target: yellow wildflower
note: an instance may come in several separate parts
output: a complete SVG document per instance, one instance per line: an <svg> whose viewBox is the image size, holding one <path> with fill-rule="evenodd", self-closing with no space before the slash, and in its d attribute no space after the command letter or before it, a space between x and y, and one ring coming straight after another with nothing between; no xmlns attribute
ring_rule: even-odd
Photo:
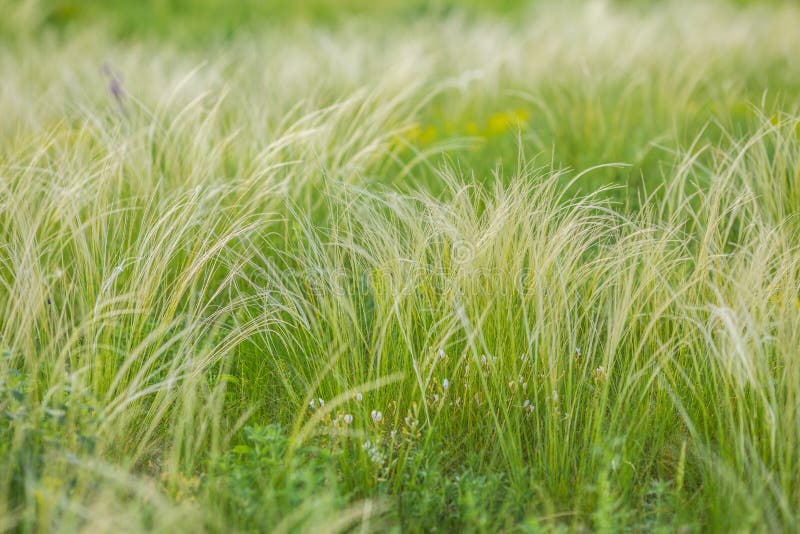
<svg viewBox="0 0 800 534"><path fill-rule="evenodd" d="M513 129L523 128L528 119L529 115L527 111L522 109L513 111L501 112L495 113L489 116L487 124L486 133L490 136L503 134Z"/></svg>
<svg viewBox="0 0 800 534"><path fill-rule="evenodd" d="M435 127L431 125L425 126L416 123L406 131L403 139L408 143L422 145L429 144L437 138L437 131Z"/></svg>

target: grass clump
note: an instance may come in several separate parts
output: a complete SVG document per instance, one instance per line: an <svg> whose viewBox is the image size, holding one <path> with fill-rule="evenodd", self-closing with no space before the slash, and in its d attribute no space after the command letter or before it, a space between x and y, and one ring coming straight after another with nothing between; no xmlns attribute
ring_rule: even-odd
<svg viewBox="0 0 800 534"><path fill-rule="evenodd" d="M648 7L541 3L508 19L447 10L393 23L379 16L325 27L313 25L231 36L224 44L177 44L162 36L134 42L80 24L57 36L39 28L34 5L16 9L8 47L0 51L0 140L0 529L20 531L346 530L471 531L781 531L796 528L800 503L799 237L800 117L797 99L799 73L791 61L800 11L792 5L737 7L721 3L699 6L672 2Z"/></svg>

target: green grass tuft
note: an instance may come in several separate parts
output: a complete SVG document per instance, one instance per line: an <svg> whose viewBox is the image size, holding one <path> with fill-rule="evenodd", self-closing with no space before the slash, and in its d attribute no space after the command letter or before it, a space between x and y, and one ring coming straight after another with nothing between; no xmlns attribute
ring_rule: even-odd
<svg viewBox="0 0 800 534"><path fill-rule="evenodd" d="M265 22L260 5L201 3L180 35L172 33L184 4L18 2L1 4L0 165L0 530L20 531L497 531L793 531L800 520L800 126L799 8L779 1L756 5L626 2L490 4L348 3L348 8L317 0L291 7Z"/></svg>

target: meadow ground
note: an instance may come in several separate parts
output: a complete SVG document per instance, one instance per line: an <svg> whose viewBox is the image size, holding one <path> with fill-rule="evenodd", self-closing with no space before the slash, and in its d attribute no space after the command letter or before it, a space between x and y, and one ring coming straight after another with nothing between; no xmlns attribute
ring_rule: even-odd
<svg viewBox="0 0 800 534"><path fill-rule="evenodd" d="M794 531L800 516L800 5L780 2L425 2L308 0L300 3L198 0L132 2L1 0L0 5L0 466L0 531L508 531Z"/></svg>

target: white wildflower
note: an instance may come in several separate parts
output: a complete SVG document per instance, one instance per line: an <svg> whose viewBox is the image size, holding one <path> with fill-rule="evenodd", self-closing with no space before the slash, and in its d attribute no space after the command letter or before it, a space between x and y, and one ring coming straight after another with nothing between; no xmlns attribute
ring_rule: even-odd
<svg viewBox="0 0 800 534"><path fill-rule="evenodd" d="M533 405L531 403L529 399L526 399L523 404L523 408L527 414L528 414L532 413L533 409Z"/></svg>
<svg viewBox="0 0 800 534"><path fill-rule="evenodd" d="M594 377L596 383L600 383L605 382L607 378L606 373L606 372L603 366L599 366L593 373Z"/></svg>

